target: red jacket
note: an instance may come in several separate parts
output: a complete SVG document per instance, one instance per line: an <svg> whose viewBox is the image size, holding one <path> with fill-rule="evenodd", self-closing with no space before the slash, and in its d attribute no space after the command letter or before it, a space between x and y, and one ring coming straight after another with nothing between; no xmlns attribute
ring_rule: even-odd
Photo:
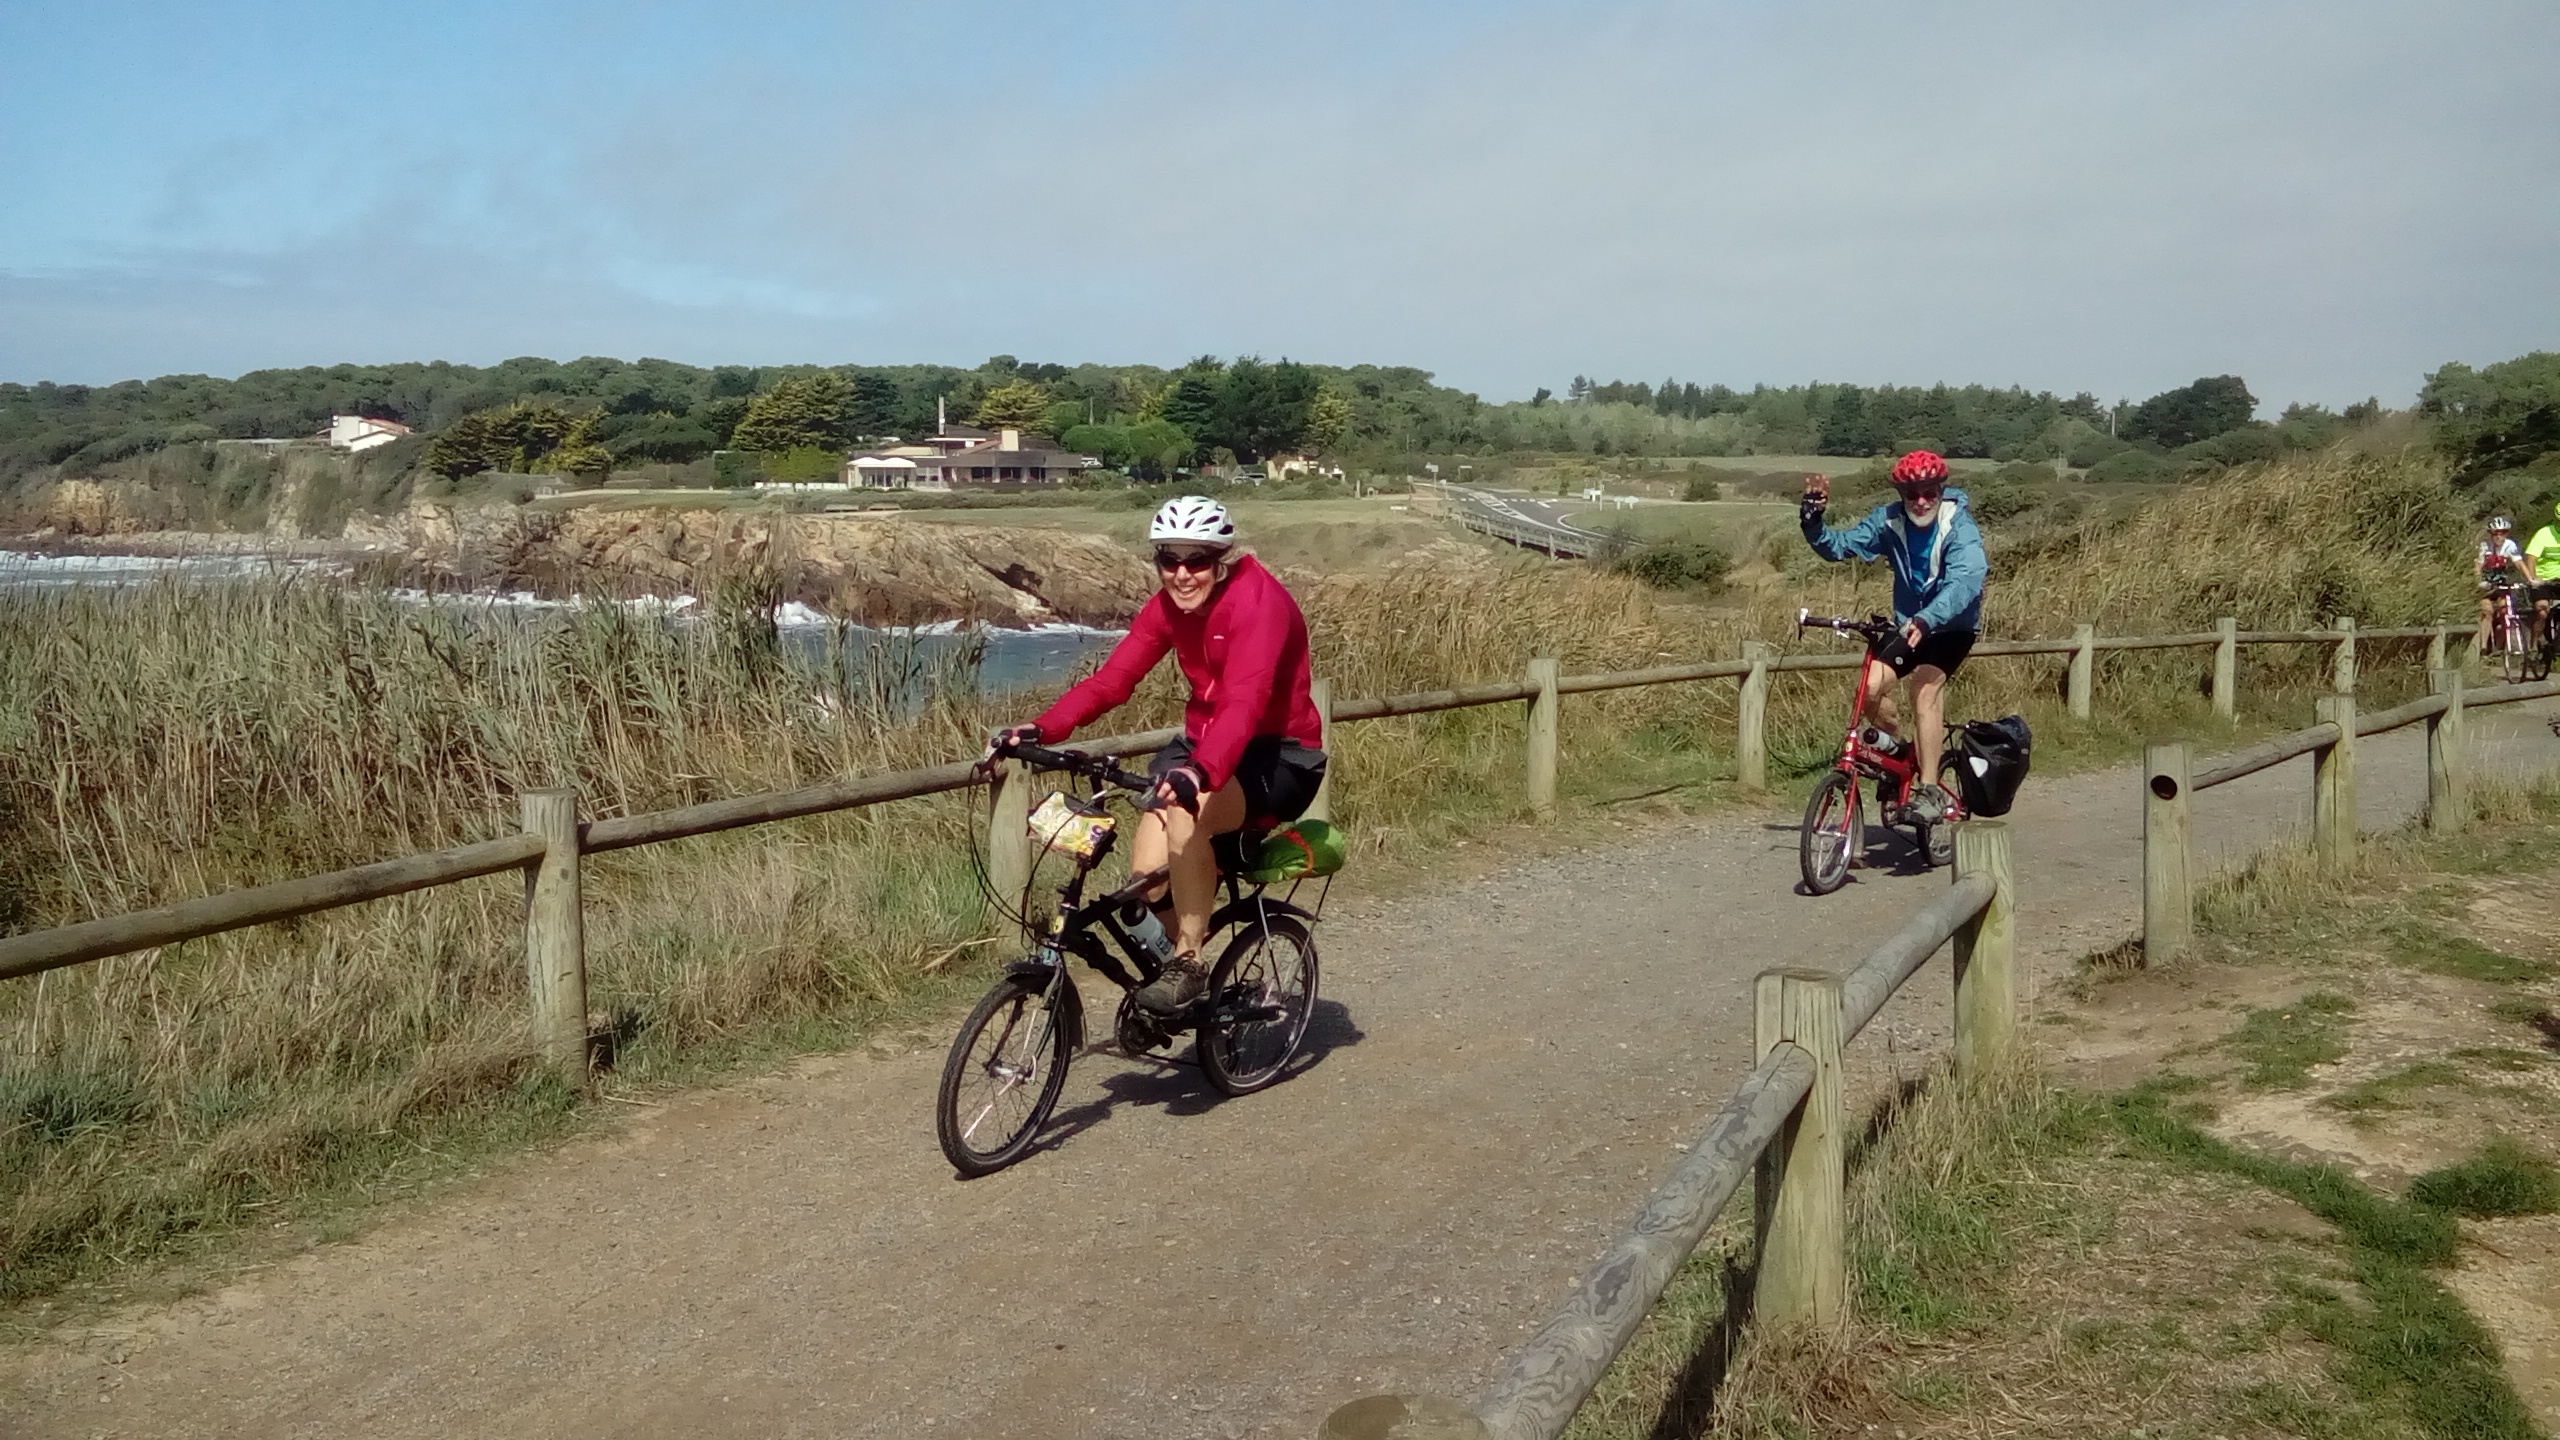
<svg viewBox="0 0 2560 1440"><path fill-rule="evenodd" d="M1227 783L1250 739L1280 735L1314 747L1321 741L1321 722L1311 700L1308 632L1302 612L1285 587L1251 555L1246 555L1197 613L1184 614L1161 590L1147 601L1097 673L1073 687L1037 721L1043 743L1061 743L1079 727L1123 703L1169 649L1174 651L1191 690L1183 727L1211 792Z"/></svg>

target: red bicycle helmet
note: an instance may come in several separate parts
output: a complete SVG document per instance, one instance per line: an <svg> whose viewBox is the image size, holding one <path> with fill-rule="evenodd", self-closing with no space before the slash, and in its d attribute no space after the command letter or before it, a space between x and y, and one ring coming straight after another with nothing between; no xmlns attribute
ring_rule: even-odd
<svg viewBox="0 0 2560 1440"><path fill-rule="evenodd" d="M1928 450L1915 450L1901 457L1895 464L1891 472L1891 482L1898 487L1934 482L1942 485L1950 475L1946 462L1938 455Z"/></svg>

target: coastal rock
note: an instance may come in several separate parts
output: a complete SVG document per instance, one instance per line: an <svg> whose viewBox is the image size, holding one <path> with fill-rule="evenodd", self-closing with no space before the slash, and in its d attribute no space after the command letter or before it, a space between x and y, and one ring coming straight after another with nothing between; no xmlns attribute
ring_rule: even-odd
<svg viewBox="0 0 2560 1440"><path fill-rule="evenodd" d="M343 534L349 545L395 558L417 578L473 588L708 594L739 580L834 614L878 625L974 619L1004 625L1122 623L1154 587L1142 558L1101 537L1051 529L935 523L904 516L794 516L701 510L473 508L427 502L391 517L354 516Z"/></svg>

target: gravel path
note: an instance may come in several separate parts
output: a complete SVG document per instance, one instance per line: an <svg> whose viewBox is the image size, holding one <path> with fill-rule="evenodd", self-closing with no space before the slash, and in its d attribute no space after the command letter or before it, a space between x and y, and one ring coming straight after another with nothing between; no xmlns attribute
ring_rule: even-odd
<svg viewBox="0 0 2560 1440"><path fill-rule="evenodd" d="M0 1434L11 1436L622 1436L1306 1438L1334 1404L1378 1390L1471 1395L1575 1278L1749 1066L1749 977L1772 964L1851 965L1943 880L1876 870L1824 900L1796 896L1793 818L1772 813L1631 825L1622 842L1507 866L1430 896L1337 903L1324 928L1327 996L1309 1069L1263 1095L1220 1104L1193 1070L1090 1054L1072 1072L1053 1143L1012 1171L956 1182L933 1146L929 1113L945 1035L921 1036L902 1053L836 1057L655 1109L614 1135L532 1158L459 1195L211 1294L0 1356ZM2025 945L2041 982L2130 933L2138 911L2139 815L2133 774L2120 770L2031 784L2013 817ZM2307 818L2307 760L2200 796L2195 825L2205 855L2255 846ZM1941 957L1859 1042L1860 1065L1914 1067L1938 1044L1947 982ZM2417 730L2363 743L2361 814L2369 828L2405 819L2423 792ZM2482 757L2515 771L2560 761L2540 705L2473 716Z"/></svg>

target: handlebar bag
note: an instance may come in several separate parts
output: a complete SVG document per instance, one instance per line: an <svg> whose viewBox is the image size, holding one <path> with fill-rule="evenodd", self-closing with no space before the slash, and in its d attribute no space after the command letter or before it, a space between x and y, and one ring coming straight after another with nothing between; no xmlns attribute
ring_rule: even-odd
<svg viewBox="0 0 2560 1440"><path fill-rule="evenodd" d="M2024 718L2014 714L1995 721L1965 721L1956 749L1958 779L1967 814L1993 818L2008 812L2029 770L2032 738Z"/></svg>

